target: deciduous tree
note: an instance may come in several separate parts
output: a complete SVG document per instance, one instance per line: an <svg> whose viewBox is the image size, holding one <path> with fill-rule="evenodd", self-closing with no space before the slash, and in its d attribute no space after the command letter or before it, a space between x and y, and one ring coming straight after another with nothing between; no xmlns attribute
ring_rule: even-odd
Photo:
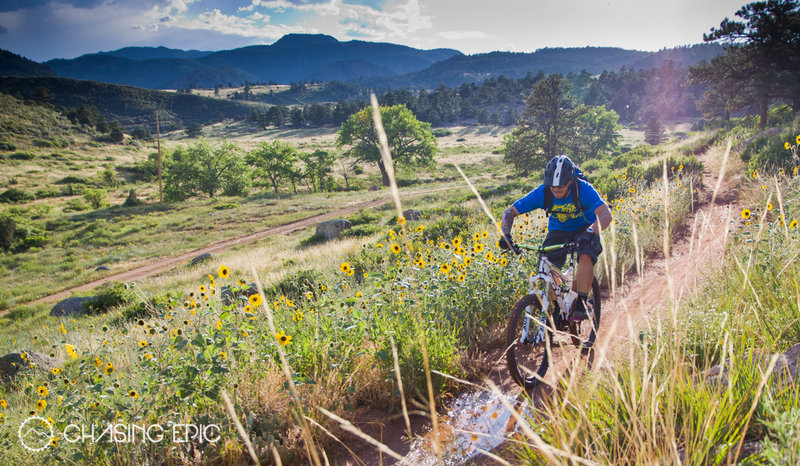
<svg viewBox="0 0 800 466"><path fill-rule="evenodd" d="M380 107L379 110L393 163L398 165L430 167L434 165L434 158L437 148L437 142L431 131L429 123L420 122L410 110L403 105L395 105L388 107ZM336 143L338 147L348 146L348 155L358 160L377 164L381 172L383 185L387 187L390 183L387 171L380 154L378 138L373 119L371 107L367 107L352 116L343 124L337 136Z"/></svg>

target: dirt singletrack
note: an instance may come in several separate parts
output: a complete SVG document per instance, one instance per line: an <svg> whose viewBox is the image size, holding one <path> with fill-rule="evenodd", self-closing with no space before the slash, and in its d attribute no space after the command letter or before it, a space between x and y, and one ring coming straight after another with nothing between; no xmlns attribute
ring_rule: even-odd
<svg viewBox="0 0 800 466"><path fill-rule="evenodd" d="M154 275L186 262L204 253L221 253L237 245L245 244L275 235L291 233L306 228L319 222L354 213L362 208L368 209L377 207L393 201L388 191L386 197L352 205L347 207L282 225L272 227L249 234L211 244L202 248L194 250L174 256L163 258L132 269L95 280L43 297L25 304L29 306L40 303L53 302L67 298L75 293L93 289L101 285L112 282L130 282ZM456 188L452 187L442 187L418 191L404 197L413 197ZM1 317L9 311L0 312Z"/></svg>
<svg viewBox="0 0 800 466"><path fill-rule="evenodd" d="M703 181L694 200L695 211L670 242L669 255L649 260L640 275L628 276L612 295L603 294L601 326L594 348L587 354L574 347L567 336L559 336L544 383L526 395L510 376L505 363L505 348L498 344L473 357L475 364L491 368L487 377L510 400L516 400L518 407L529 397L535 407L551 395L559 379L566 376L577 357L589 363L577 365L595 370L611 366L618 351L639 337L639 331L647 328L647 319L665 318L664 310L677 305L708 278L708 269L723 258L731 224L736 218L736 194L725 179L717 185L720 173L712 173L708 167L712 154L707 151L697 156L705 165ZM499 424L489 428L494 435L502 437L506 430L513 428L514 422L510 415L503 417L502 412L507 411L496 397L487 391L465 387L466 392L458 396L439 423L440 440L456 445L450 447L450 457L445 459L446 464L461 463L469 455L471 464L503 464L463 446L476 439L475 434L467 434L464 441L464 432L486 432L485 424ZM357 425L395 451L406 456L406 462L413 464L440 464L430 451L433 440L429 422L423 416L412 416L412 429L419 440L412 443L402 437L407 434L402 419L378 419L365 412ZM339 456L339 464L396 464L395 460L365 445L351 445L351 453ZM459 400L472 397L475 405L469 408L467 424L443 426L457 418L464 418ZM506 446L502 444L491 446L490 451L502 457ZM419 448L429 450L420 455Z"/></svg>

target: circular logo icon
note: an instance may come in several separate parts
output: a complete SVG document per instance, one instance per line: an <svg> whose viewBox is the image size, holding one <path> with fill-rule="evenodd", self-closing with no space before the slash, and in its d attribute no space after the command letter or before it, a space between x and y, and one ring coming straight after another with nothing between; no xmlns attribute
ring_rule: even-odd
<svg viewBox="0 0 800 466"><path fill-rule="evenodd" d="M41 451L47 448L54 437L53 428L47 419L37 416L32 416L23 421L19 428L18 435L23 447L30 451L37 452Z"/></svg>

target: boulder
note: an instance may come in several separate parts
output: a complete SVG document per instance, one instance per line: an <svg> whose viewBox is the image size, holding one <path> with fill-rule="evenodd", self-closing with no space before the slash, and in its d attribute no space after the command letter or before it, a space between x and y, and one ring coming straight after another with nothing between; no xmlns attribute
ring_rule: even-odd
<svg viewBox="0 0 800 466"><path fill-rule="evenodd" d="M752 137L740 142L733 148L731 153L734 155L737 155L744 151L744 150L758 138L764 136L776 135L780 133L780 130L776 127L771 127L760 133Z"/></svg>
<svg viewBox="0 0 800 466"><path fill-rule="evenodd" d="M227 284L220 289L220 295L223 305L227 306L235 302L246 300L252 295L258 294L257 288L255 283L250 283L248 289L240 288L234 292Z"/></svg>
<svg viewBox="0 0 800 466"><path fill-rule="evenodd" d="M411 221L419 221L422 216L422 212L418 210L414 210L410 209L403 212L403 216L406 220Z"/></svg>
<svg viewBox="0 0 800 466"><path fill-rule="evenodd" d="M337 237L341 232L352 227L352 223L350 221L342 219L334 219L317 224L316 229L316 234L323 236L327 240Z"/></svg>
<svg viewBox="0 0 800 466"><path fill-rule="evenodd" d="M49 315L53 317L74 316L83 316L89 313L85 303L95 300L98 296L88 296L86 297L71 297L58 302L51 310Z"/></svg>
<svg viewBox="0 0 800 466"><path fill-rule="evenodd" d="M110 268L104 265L103 265L96 267L95 271L109 271L110 269Z"/></svg>
<svg viewBox="0 0 800 466"><path fill-rule="evenodd" d="M796 344L780 355L776 363L773 373L780 376L789 378L793 380L797 377L798 371L798 360L800 360L800 344Z"/></svg>
<svg viewBox="0 0 800 466"><path fill-rule="evenodd" d="M191 260L191 265L194 266L203 263L212 259L212 254L210 253L204 253L196 257Z"/></svg>
<svg viewBox="0 0 800 466"><path fill-rule="evenodd" d="M0 381L5 382L14 378L20 371L32 368L37 368L46 370L50 370L57 366L58 361L48 356L31 351L23 350L24 351L11 353L4 356L0 357ZM25 358L22 357L22 353L26 354Z"/></svg>
<svg viewBox="0 0 800 466"><path fill-rule="evenodd" d="M381 188L377 187L379 186L373 185L368 188L368 191L377 191Z"/></svg>

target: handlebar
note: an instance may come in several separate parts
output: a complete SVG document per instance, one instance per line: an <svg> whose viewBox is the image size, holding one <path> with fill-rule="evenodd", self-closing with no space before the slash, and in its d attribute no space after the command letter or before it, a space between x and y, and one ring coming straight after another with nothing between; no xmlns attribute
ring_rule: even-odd
<svg viewBox="0 0 800 466"><path fill-rule="evenodd" d="M534 246L526 244L517 244L517 248L523 249L534 252L541 253L546 253L560 250L565 249L570 249L575 247L575 242L568 242L566 243L546 246L540 245Z"/></svg>

